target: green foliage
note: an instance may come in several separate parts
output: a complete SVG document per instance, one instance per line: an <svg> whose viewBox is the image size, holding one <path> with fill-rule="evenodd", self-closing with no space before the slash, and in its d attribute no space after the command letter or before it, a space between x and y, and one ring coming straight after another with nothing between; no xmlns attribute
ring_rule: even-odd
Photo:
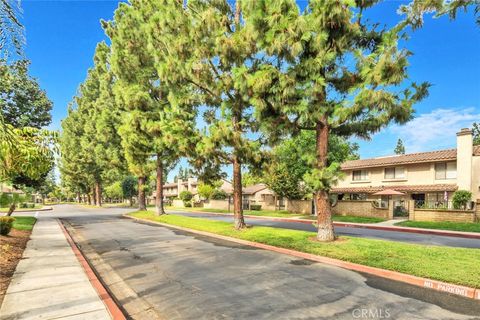
<svg viewBox="0 0 480 320"><path fill-rule="evenodd" d="M23 26L20 20L21 13L20 2L9 0L0 0L0 52L4 53L4 58L8 58L12 51L21 56L23 55L23 46L25 41L23 32L24 30Z"/></svg>
<svg viewBox="0 0 480 320"><path fill-rule="evenodd" d="M202 198L206 199L210 199L215 190L215 187L211 185L202 183L201 182L198 186L198 193Z"/></svg>
<svg viewBox="0 0 480 320"><path fill-rule="evenodd" d="M478 123L473 123L472 127L473 137L473 144L476 145L480 145L480 124Z"/></svg>
<svg viewBox="0 0 480 320"><path fill-rule="evenodd" d="M469 191L465 190L459 190L454 193L452 201L453 201L453 205L455 209L465 209L469 201L471 201L472 195L473 194Z"/></svg>
<svg viewBox="0 0 480 320"><path fill-rule="evenodd" d="M123 197L124 195L122 185L122 181L117 181L105 187L104 191L104 195L109 198L118 199Z"/></svg>
<svg viewBox="0 0 480 320"><path fill-rule="evenodd" d="M187 203L190 203L193 198L193 194L189 191L185 190L179 194L179 198L183 201L185 206L187 206Z"/></svg>
<svg viewBox="0 0 480 320"><path fill-rule="evenodd" d="M223 200L227 199L228 195L224 190L219 189L215 189L211 196L211 199L214 200Z"/></svg>
<svg viewBox="0 0 480 320"><path fill-rule="evenodd" d="M137 191L137 179L132 176L128 176L121 182L121 186L123 197L128 198L130 198L136 195Z"/></svg>
<svg viewBox="0 0 480 320"><path fill-rule="evenodd" d="M27 60L19 60L7 65L6 61L0 59L0 97L0 110L2 110L5 122L16 128L30 127L39 129L50 124L51 120L50 112L52 108L53 104L48 98L45 91L41 89L36 79L32 78L28 73L28 69L30 62Z"/></svg>
<svg viewBox="0 0 480 320"><path fill-rule="evenodd" d="M11 205L17 205L23 202L25 202L26 199L25 196L15 193L8 194L10 193L0 193L0 207L7 207Z"/></svg>
<svg viewBox="0 0 480 320"><path fill-rule="evenodd" d="M261 205L257 205L254 204L250 205L250 210L256 211L260 211L261 209Z"/></svg>
<svg viewBox="0 0 480 320"><path fill-rule="evenodd" d="M406 5L401 5L398 11L406 16L406 21L415 29L422 27L424 22L424 14L429 14L433 12L435 18L442 17L440 16L448 15L452 20L455 19L459 10L466 12L468 8L473 9L476 16L476 21L480 26L480 2L473 0L413 0Z"/></svg>
<svg viewBox="0 0 480 320"><path fill-rule="evenodd" d="M261 183L265 183L265 177L260 176L259 174L248 172L242 174L242 186L244 187L253 185Z"/></svg>
<svg viewBox="0 0 480 320"><path fill-rule="evenodd" d="M405 147L402 140L400 139L398 139L397 142L397 144L394 150L394 153L398 155L403 154L405 154Z"/></svg>
<svg viewBox="0 0 480 320"><path fill-rule="evenodd" d="M0 235L1 235L5 236L9 234L13 226L13 224L15 220L15 218L6 216L1 216L0 219Z"/></svg>

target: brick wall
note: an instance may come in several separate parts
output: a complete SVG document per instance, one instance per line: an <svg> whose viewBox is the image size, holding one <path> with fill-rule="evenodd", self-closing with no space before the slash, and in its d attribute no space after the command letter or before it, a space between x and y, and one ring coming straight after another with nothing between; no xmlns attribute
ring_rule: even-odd
<svg viewBox="0 0 480 320"><path fill-rule="evenodd" d="M345 215L367 217L376 217L386 219L388 219L389 213L388 209L383 209L375 208L372 201L356 201L342 200L337 202L337 203L332 209L333 214L338 215Z"/></svg>
<svg viewBox="0 0 480 320"><path fill-rule="evenodd" d="M290 212L292 213L307 214L311 214L312 210L312 200L287 200L285 209Z"/></svg>
<svg viewBox="0 0 480 320"><path fill-rule="evenodd" d="M456 222L475 222L475 211L450 210L442 210L420 209L414 209L413 214L410 215L410 220L417 221L428 221L441 222L445 221ZM478 205L477 208L478 211Z"/></svg>

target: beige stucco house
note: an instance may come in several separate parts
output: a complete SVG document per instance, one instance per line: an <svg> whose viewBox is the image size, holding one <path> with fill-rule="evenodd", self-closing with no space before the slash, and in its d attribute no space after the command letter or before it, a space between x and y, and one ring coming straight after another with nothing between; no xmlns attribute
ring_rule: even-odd
<svg viewBox="0 0 480 320"><path fill-rule="evenodd" d="M457 148L453 149L433 151L349 161L345 162L341 168L345 175L331 191L338 196L338 200L378 200L379 206L387 205L389 196L375 196L374 193L387 189L398 191L405 195L392 196L395 207L405 206L413 200L416 206L451 207L452 194L457 190L467 190L472 192L472 199L475 203L480 197L480 146L473 146L473 138L472 131L468 129L462 129L457 135Z"/></svg>
<svg viewBox="0 0 480 320"><path fill-rule="evenodd" d="M199 181L195 178L188 178L187 180L183 180L179 179L176 183L168 183L163 186L164 197L169 198L177 198L182 191L189 191L198 198L198 189ZM232 184L226 180L222 180L222 184L220 187L220 189L230 194L232 189ZM151 196L154 197L154 195Z"/></svg>

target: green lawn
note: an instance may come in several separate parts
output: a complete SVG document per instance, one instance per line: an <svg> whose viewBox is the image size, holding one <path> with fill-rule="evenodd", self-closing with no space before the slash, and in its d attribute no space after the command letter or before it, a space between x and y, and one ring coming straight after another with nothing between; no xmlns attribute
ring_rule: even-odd
<svg viewBox="0 0 480 320"><path fill-rule="evenodd" d="M468 223L446 222L434 222L412 221L405 221L394 224L397 226L410 227L421 228L436 229L456 231L471 232L480 232L480 223Z"/></svg>
<svg viewBox="0 0 480 320"><path fill-rule="evenodd" d="M39 209L43 208L43 205L37 204L35 204L35 208L21 208L17 207L14 212L25 210L32 210ZM2 207L4 208L0 208L0 212L8 212L9 208L7 207Z"/></svg>
<svg viewBox="0 0 480 320"><path fill-rule="evenodd" d="M310 232L256 226L242 231L234 230L231 223L198 218L180 216L172 214L157 217L151 212L143 211L130 214L136 217L213 233L305 252L366 265L457 284L480 288L480 272L478 272L478 261L480 261L480 249L472 249L430 246L412 244L389 241L348 237L341 237L333 243L321 243L310 240L316 233Z"/></svg>
<svg viewBox="0 0 480 320"><path fill-rule="evenodd" d="M305 219L316 220L316 216L291 213L289 211L279 210L274 211L272 210L262 210L258 211L254 210L244 210L244 215L261 216L269 217L292 218L300 218ZM334 221L342 222L363 223L376 223L380 222L385 221L384 219L371 217L339 216L333 216ZM227 213L232 214L231 211L220 209L194 208L184 208L166 207L167 210L178 210L196 212L204 212L223 213Z"/></svg>
<svg viewBox="0 0 480 320"><path fill-rule="evenodd" d="M36 221L36 219L35 217L25 216L14 216L15 220L13 224L13 228L19 230L32 230L34 225Z"/></svg>

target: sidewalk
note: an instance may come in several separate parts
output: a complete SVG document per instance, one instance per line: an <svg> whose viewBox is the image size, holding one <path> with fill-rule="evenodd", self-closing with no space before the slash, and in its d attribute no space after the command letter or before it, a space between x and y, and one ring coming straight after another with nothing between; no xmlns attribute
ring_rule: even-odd
<svg viewBox="0 0 480 320"><path fill-rule="evenodd" d="M96 291L92 286L86 274L67 241L59 224L56 219L44 217L38 220L35 226L22 258L17 267L6 294L0 310L0 320L15 319L111 319L110 315Z"/></svg>

